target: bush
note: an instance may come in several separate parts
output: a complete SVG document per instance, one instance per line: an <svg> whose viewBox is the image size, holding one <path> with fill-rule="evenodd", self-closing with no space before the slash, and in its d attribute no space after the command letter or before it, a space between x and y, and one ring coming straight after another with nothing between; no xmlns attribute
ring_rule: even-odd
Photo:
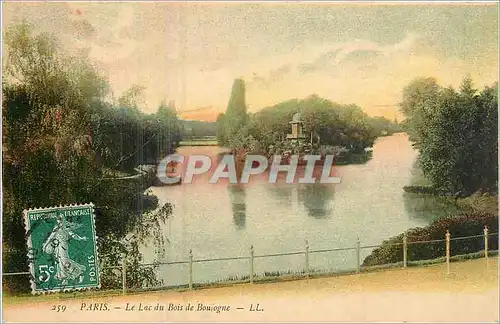
<svg viewBox="0 0 500 324"><path fill-rule="evenodd" d="M466 198L457 200L457 205L462 208L466 209L470 209L476 212L484 212L494 214L498 214L498 196L489 194L490 193L483 193L477 192L472 195Z"/></svg>
<svg viewBox="0 0 500 324"><path fill-rule="evenodd" d="M407 251L408 261L427 260L445 256L445 234L448 229L451 235L450 250L450 255L457 255L477 252L484 249L484 243L483 232L484 226L488 226L490 234L498 232L498 216L494 214L476 212L468 214L462 213L454 216L450 216L436 220L428 226L424 228L415 228L407 231L408 253ZM373 251L363 262L363 266L369 266L386 264L399 262L403 260L403 250L402 246L403 234L399 235L383 242L381 246ZM490 250L498 250L498 235L491 235L488 240L488 245ZM411 242L426 241L432 241L435 240L442 240L438 242L414 243ZM465 239L457 239L465 236L477 236L477 237Z"/></svg>
<svg viewBox="0 0 500 324"><path fill-rule="evenodd" d="M441 193L440 191L435 188L431 186L404 186L403 189L405 192L410 193L426 194L433 195L440 195Z"/></svg>

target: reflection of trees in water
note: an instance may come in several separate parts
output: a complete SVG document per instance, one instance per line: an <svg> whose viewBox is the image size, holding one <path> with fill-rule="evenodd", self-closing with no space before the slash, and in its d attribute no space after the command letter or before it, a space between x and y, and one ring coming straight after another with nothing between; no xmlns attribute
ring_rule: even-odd
<svg viewBox="0 0 500 324"><path fill-rule="evenodd" d="M271 194L277 199L278 203L291 203L292 201L292 197L294 188L293 187L297 185L295 184L270 184L266 185L266 187Z"/></svg>
<svg viewBox="0 0 500 324"><path fill-rule="evenodd" d="M372 159L373 153L372 151L363 151L365 152L353 153L348 153L342 156L337 157L335 161L334 160L334 165L339 165L358 164L362 164L366 163L370 160Z"/></svg>
<svg viewBox="0 0 500 324"><path fill-rule="evenodd" d="M294 191L297 191L297 203L301 204L306 208L308 215L314 218L326 218L331 216L330 210L327 205L332 201L334 192L333 189L334 184L300 184L296 183L294 184L271 185L267 186L268 191L277 199L279 203L283 204L292 203L293 199Z"/></svg>
<svg viewBox="0 0 500 324"><path fill-rule="evenodd" d="M327 218L331 216L330 210L328 207L329 202L333 200L334 192L332 188L333 184L299 184L297 188L298 192L298 199L308 211L308 215L314 218Z"/></svg>
<svg viewBox="0 0 500 324"><path fill-rule="evenodd" d="M238 185L227 185L231 205L233 217L233 221L238 228L244 228L246 223L246 196L245 187Z"/></svg>
<svg viewBox="0 0 500 324"><path fill-rule="evenodd" d="M420 163L419 158L418 156L414 161L411 169L410 170L410 180L408 185L417 186L430 186L432 185L431 181L426 178L423 173L420 167Z"/></svg>
<svg viewBox="0 0 500 324"><path fill-rule="evenodd" d="M430 195L411 193L404 192L403 197L404 207L406 212L411 219L423 220L427 222L431 222L436 219L446 216L459 210L454 203L446 199Z"/></svg>
<svg viewBox="0 0 500 324"><path fill-rule="evenodd" d="M431 222L438 218L446 216L459 210L458 209L454 202L446 198L431 195L403 192L403 200L405 211L411 219L415 219L422 220L426 222ZM412 169L410 171L410 178L409 185L422 185L426 186L431 184L430 181L425 178L419 167L418 157L414 162Z"/></svg>

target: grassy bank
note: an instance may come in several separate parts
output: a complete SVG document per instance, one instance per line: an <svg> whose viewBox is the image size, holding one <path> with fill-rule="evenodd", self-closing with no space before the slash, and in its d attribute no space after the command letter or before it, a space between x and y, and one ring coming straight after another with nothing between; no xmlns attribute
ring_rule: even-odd
<svg viewBox="0 0 500 324"><path fill-rule="evenodd" d="M457 205L462 209L471 211L476 212L482 212L494 214L498 215L498 196L487 193L482 194L480 193L477 193L465 198L457 200Z"/></svg>
<svg viewBox="0 0 500 324"><path fill-rule="evenodd" d="M406 234L408 244L407 249L407 256L409 261L416 261L442 258L445 254L445 244L444 239L447 230L451 233L450 251L451 255L457 255L474 253L482 251L484 248L483 228L487 225L490 235L488 241L490 251L498 249L498 227L498 215L489 213L479 212L463 212L458 214L438 219L427 226L422 228L414 228L407 231ZM363 262L363 266L371 266L395 263L403 261L403 233L382 242L382 246L375 249ZM416 243L424 241L427 243Z"/></svg>

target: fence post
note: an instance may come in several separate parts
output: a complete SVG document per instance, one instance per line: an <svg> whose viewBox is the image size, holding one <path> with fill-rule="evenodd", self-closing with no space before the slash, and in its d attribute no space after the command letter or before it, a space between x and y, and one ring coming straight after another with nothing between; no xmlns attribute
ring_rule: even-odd
<svg viewBox="0 0 500 324"><path fill-rule="evenodd" d="M306 277L309 278L309 245L307 239L305 242L305 269Z"/></svg>
<svg viewBox="0 0 500 324"><path fill-rule="evenodd" d="M447 274L451 273L450 272L450 236L451 236L448 230L447 230L445 235L446 243L446 258L447 270Z"/></svg>
<svg viewBox="0 0 500 324"><path fill-rule="evenodd" d="M356 253L357 259L356 272L359 273L360 273L360 241L359 237L357 237L356 244Z"/></svg>
<svg viewBox="0 0 500 324"><path fill-rule="evenodd" d="M484 228L484 248L485 258L488 259L488 229L486 225Z"/></svg>
<svg viewBox="0 0 500 324"><path fill-rule="evenodd" d="M122 294L125 295L126 293L126 265L127 259L126 254L123 254L122 257Z"/></svg>
<svg viewBox="0 0 500 324"><path fill-rule="evenodd" d="M406 268L407 266L407 236L405 231L403 234L403 267Z"/></svg>
<svg viewBox="0 0 500 324"><path fill-rule="evenodd" d="M253 283L254 279L254 249L253 245L251 245L250 250L250 275L249 280L250 278L250 283Z"/></svg>
<svg viewBox="0 0 500 324"><path fill-rule="evenodd" d="M192 249L190 249L189 252L189 289L192 289L193 287L193 256Z"/></svg>

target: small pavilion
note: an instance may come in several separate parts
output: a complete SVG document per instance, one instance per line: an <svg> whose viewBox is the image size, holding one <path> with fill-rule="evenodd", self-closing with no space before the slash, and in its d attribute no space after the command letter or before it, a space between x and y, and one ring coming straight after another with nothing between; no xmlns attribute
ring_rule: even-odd
<svg viewBox="0 0 500 324"><path fill-rule="evenodd" d="M291 134L287 134L287 139L294 140L301 140L306 138L306 136L304 133L303 127L303 123L304 123L301 118L301 114L297 112L293 115L292 120L290 123L292 127L292 132Z"/></svg>

